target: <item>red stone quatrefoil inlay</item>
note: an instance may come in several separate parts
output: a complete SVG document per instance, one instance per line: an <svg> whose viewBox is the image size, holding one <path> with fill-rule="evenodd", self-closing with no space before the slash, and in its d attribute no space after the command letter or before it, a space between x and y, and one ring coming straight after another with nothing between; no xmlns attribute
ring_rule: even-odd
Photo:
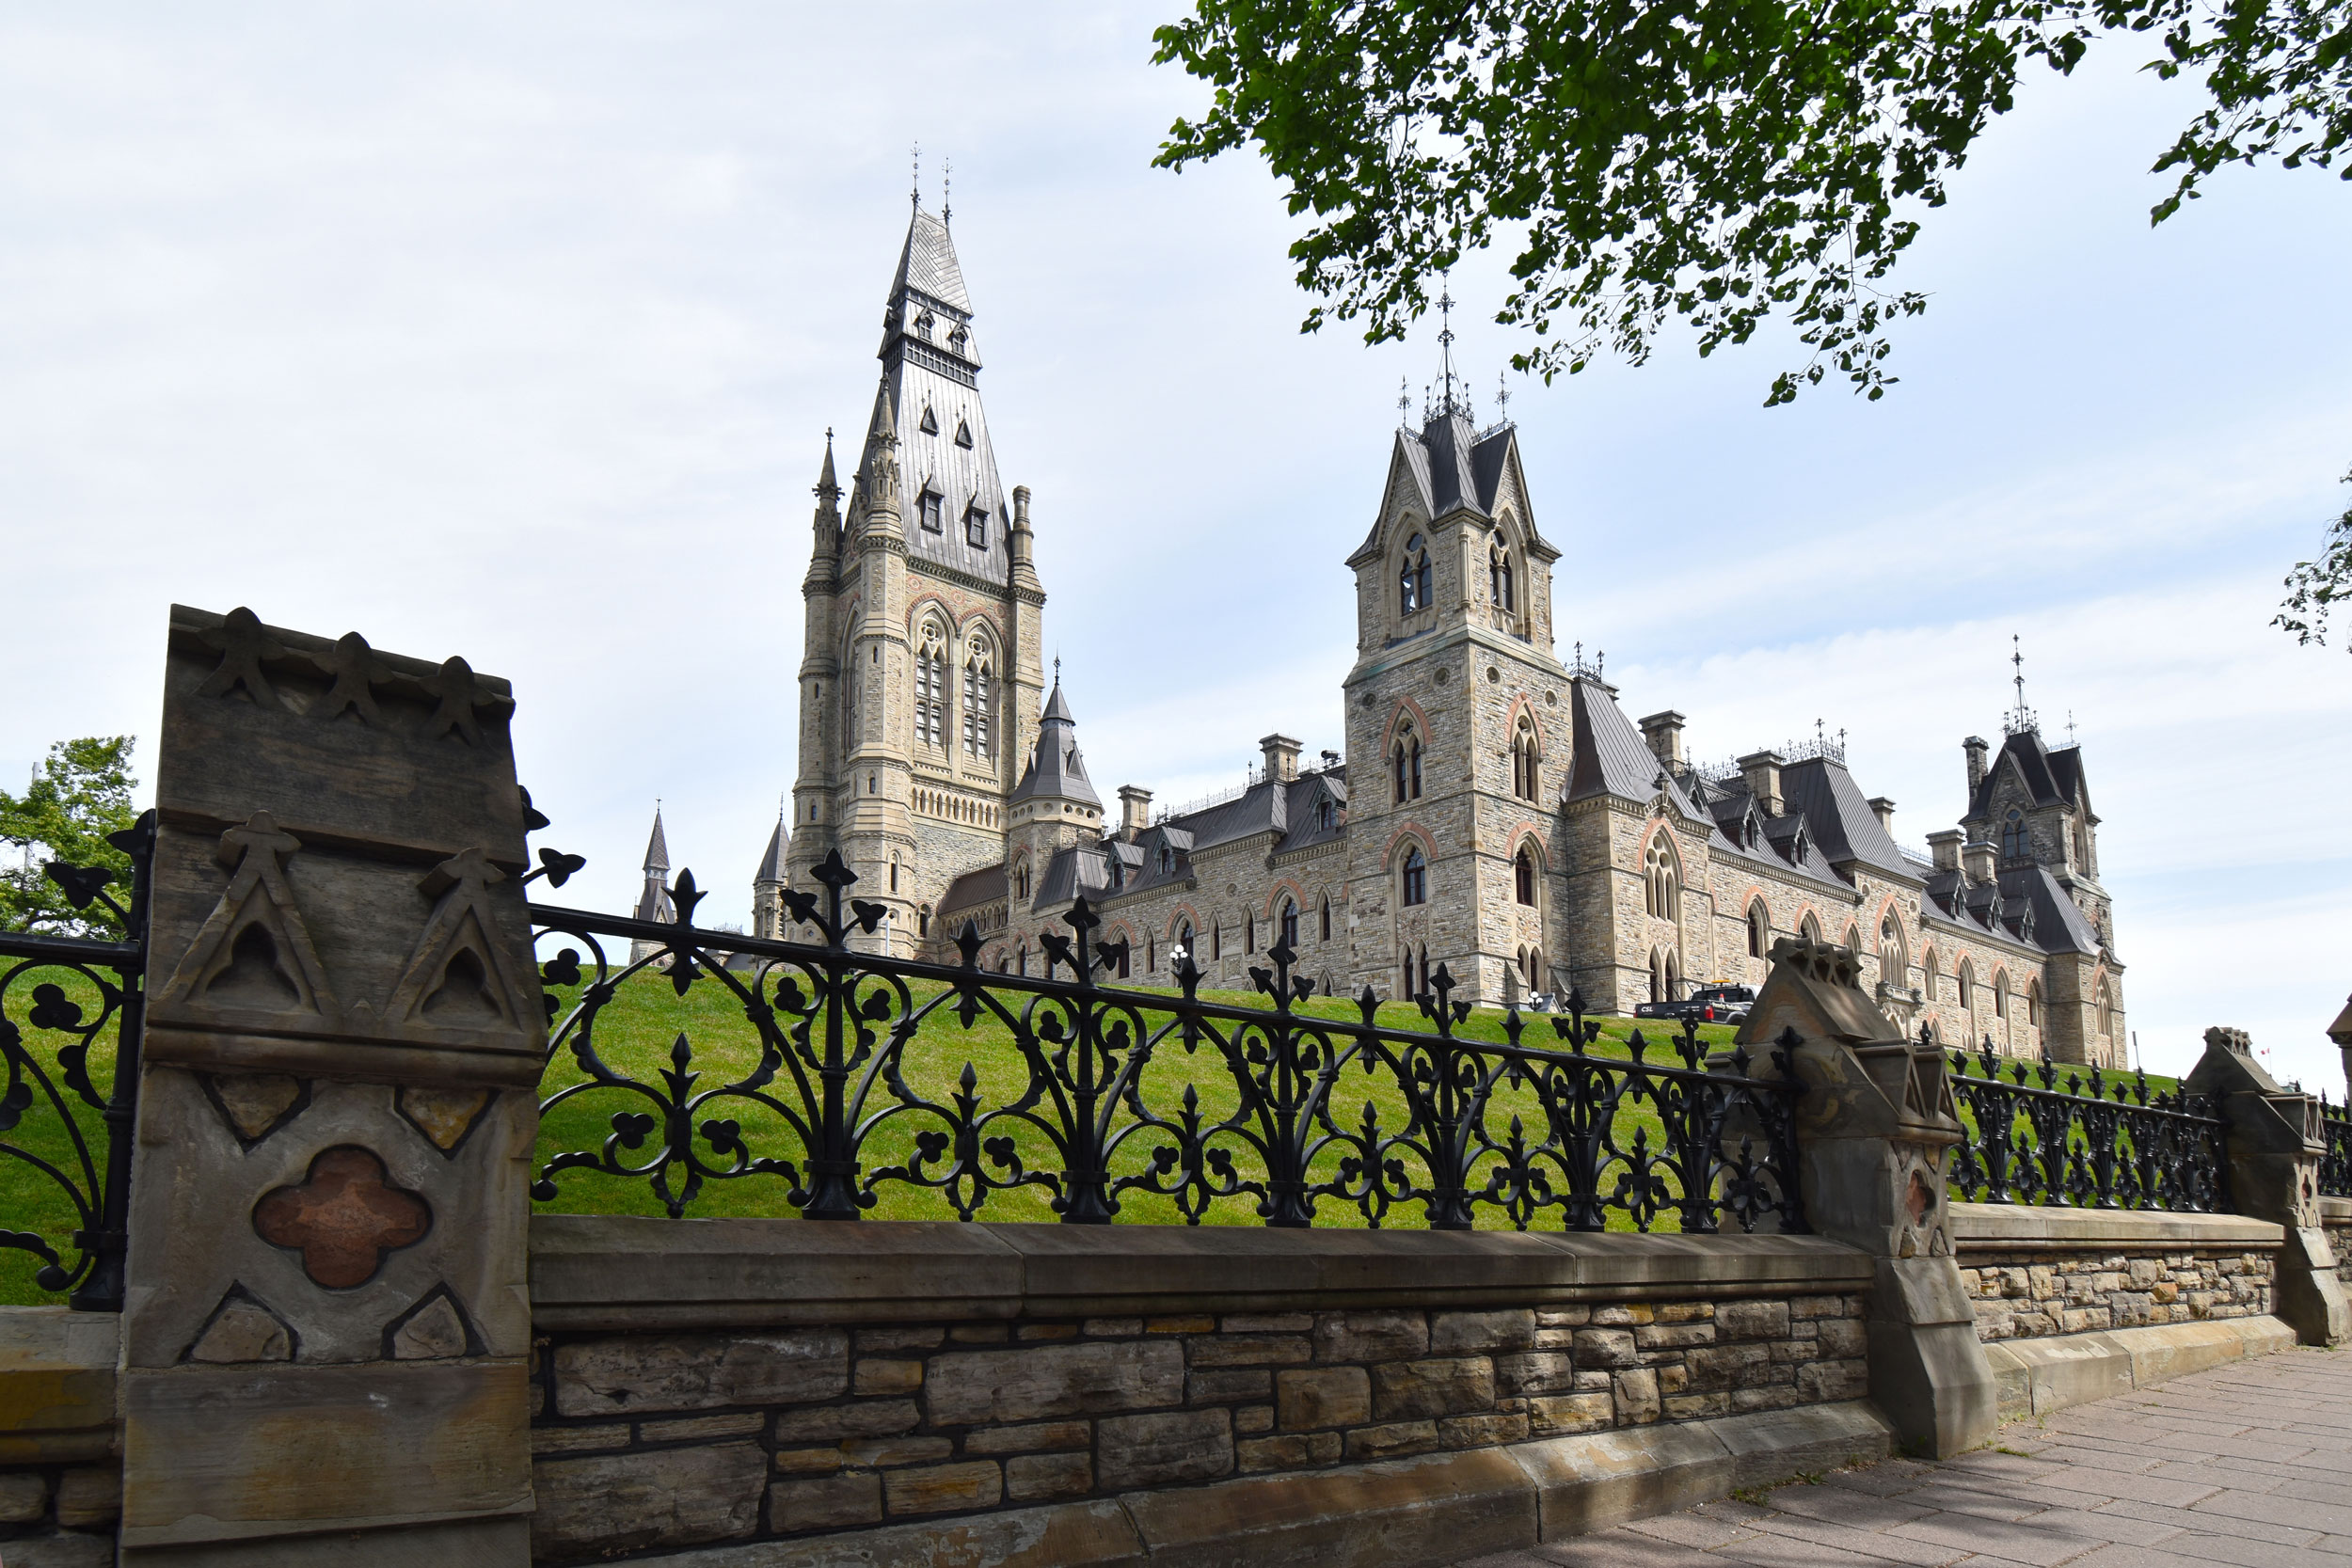
<svg viewBox="0 0 2352 1568"><path fill-rule="evenodd" d="M417 1243L429 1229L432 1211L420 1196L389 1184L386 1164L373 1151L355 1145L326 1148L312 1160L303 1184L270 1191L254 1209L254 1227L265 1242L301 1253L306 1273L317 1284L331 1289L362 1285L376 1274L386 1252Z"/></svg>

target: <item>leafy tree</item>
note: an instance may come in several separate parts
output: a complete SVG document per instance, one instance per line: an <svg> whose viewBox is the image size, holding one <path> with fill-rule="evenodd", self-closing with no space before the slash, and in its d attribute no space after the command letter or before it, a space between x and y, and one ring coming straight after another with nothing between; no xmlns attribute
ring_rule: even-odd
<svg viewBox="0 0 2352 1568"><path fill-rule="evenodd" d="M2324 550L2316 561L2299 562L2284 581L2290 593L2273 624L2296 636L2300 644L2324 644L2328 621L2336 601L2352 598L2352 506L2328 527ZM2347 473L2344 483L2352 483L2352 473Z"/></svg>
<svg viewBox="0 0 2352 1568"><path fill-rule="evenodd" d="M2011 108L2020 71L2035 61L2068 73L2101 36L2152 34L2151 71L2198 83L2203 103L2153 166L2177 177L2151 221L2168 219L2227 163L2332 166L2352 140L2352 0L1196 0L1192 16L1156 30L1156 55L1215 87L1206 114L1176 120L1155 162L1173 169L1255 143L1310 226L1290 250L1311 305L1303 328L1362 317L1368 342L1398 338L1429 303L1429 277L1499 241L1515 248L1498 321L1528 335L1514 367L1550 377L1611 352L1641 363L1670 320L1688 324L1702 354L1746 340L1777 311L1794 324L1808 353L1771 383L1769 405L1836 372L1872 400L1884 394L1892 324L1925 309L1925 295L1890 287L1888 275L1992 119ZM2352 541L2341 535L2301 587L2352 595Z"/></svg>
<svg viewBox="0 0 2352 1568"><path fill-rule="evenodd" d="M97 899L78 911L44 868L52 861L81 867L101 866L114 874L107 889L118 902L128 905L133 864L128 855L106 841L109 834L131 829L137 816L132 805L131 736L88 737L53 744L41 768L20 797L0 789L0 842L13 850L17 864L0 868L0 928L116 937L124 935L121 920Z"/></svg>

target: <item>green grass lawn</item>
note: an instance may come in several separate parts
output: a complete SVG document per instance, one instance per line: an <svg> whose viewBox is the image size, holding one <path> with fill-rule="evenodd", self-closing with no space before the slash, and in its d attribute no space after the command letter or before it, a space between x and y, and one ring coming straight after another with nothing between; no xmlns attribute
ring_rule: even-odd
<svg viewBox="0 0 2352 1568"><path fill-rule="evenodd" d="M5 1017L0 1019L0 1041L15 1036L32 1069L11 1051L5 1105L0 1106L0 1145L19 1153L0 1153L0 1230L36 1235L56 1250L70 1268L76 1258L71 1239L82 1222L72 1196L31 1161L44 1161L61 1170L87 1194L95 1188L56 1102L61 1099L87 1144L88 1162L103 1181L105 1131L102 1117L68 1086L58 1060L59 1048L75 1045L81 1035L69 1029L43 1027L36 1020L36 989L55 985L65 1002L87 1021L98 1017L100 997L94 985L72 971L0 958ZM44 1262L31 1252L12 1246L0 1249L0 1304L20 1305L62 1300L34 1281ZM115 1062L115 1026L111 1020L88 1045L87 1075L102 1101L111 1091ZM45 1022L63 1022L62 1015L40 1012Z"/></svg>

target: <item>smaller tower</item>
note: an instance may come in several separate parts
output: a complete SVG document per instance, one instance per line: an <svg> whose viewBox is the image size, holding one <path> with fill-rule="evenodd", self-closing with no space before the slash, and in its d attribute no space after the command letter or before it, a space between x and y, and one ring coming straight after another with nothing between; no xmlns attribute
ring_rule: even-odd
<svg viewBox="0 0 2352 1568"><path fill-rule="evenodd" d="M789 836L784 819L784 806L780 802L779 818L754 878L753 935L765 939L785 940L782 893L788 881L787 858Z"/></svg>
<svg viewBox="0 0 2352 1568"><path fill-rule="evenodd" d="M1037 744L1020 783L1009 800L1008 884L1010 911L1016 920L1036 897L1038 887L1058 851L1094 841L1102 835L1102 805L1086 774L1074 734L1074 721L1060 691L1057 659L1054 686L1040 718Z"/></svg>
<svg viewBox="0 0 2352 1568"><path fill-rule="evenodd" d="M635 919L647 922L675 923L675 914L667 885L667 879L670 868L662 816L659 801L644 863L644 886L632 914ZM636 961L660 949L660 943L639 940L631 943L631 960Z"/></svg>

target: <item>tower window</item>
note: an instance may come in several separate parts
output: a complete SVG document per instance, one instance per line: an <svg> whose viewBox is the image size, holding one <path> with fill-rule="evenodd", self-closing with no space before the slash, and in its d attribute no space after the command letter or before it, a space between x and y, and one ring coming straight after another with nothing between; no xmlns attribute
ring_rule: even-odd
<svg viewBox="0 0 2352 1568"><path fill-rule="evenodd" d="M1498 543L1490 552L1490 594L1494 607L1505 612L1516 611L1516 592L1513 562L1508 548Z"/></svg>
<svg viewBox="0 0 2352 1568"><path fill-rule="evenodd" d="M989 514L985 508L976 504L967 509L964 519L967 544L975 548L986 548L989 542Z"/></svg>
<svg viewBox="0 0 2352 1568"><path fill-rule="evenodd" d="M1406 543L1399 581L1401 614L1411 615L1428 608L1432 601L1431 569L1424 538L1416 532Z"/></svg>
<svg viewBox="0 0 2352 1568"><path fill-rule="evenodd" d="M1536 904L1536 870L1532 849L1523 846L1515 858L1514 871L1516 898L1520 905L1533 907Z"/></svg>
<svg viewBox="0 0 2352 1568"><path fill-rule="evenodd" d="M1320 911L1320 940L1327 942L1331 940L1332 932L1330 900L1326 896L1321 903Z"/></svg>
<svg viewBox="0 0 2352 1568"><path fill-rule="evenodd" d="M1662 832L1652 840L1645 858L1644 870L1646 911L1650 916L1678 922L1679 868Z"/></svg>
<svg viewBox="0 0 2352 1568"><path fill-rule="evenodd" d="M1535 733L1531 720L1522 715L1517 727L1512 745L1513 775L1513 793L1520 799L1533 801L1538 799L1538 776L1539 753Z"/></svg>
<svg viewBox="0 0 2352 1568"><path fill-rule="evenodd" d="M944 749L946 667L942 641L934 627L928 630L916 660L914 729L917 741L934 751Z"/></svg>
<svg viewBox="0 0 2352 1568"><path fill-rule="evenodd" d="M1427 890L1427 865L1422 851L1415 847L1408 850L1402 868L1402 902L1406 907L1419 906L1426 903Z"/></svg>
<svg viewBox="0 0 2352 1568"><path fill-rule="evenodd" d="M1394 800L1398 804L1422 796L1422 749L1416 734L1408 728L1399 736L1392 752Z"/></svg>
<svg viewBox="0 0 2352 1568"><path fill-rule="evenodd" d="M2001 841L2001 853L2005 859L2024 859L2029 856L2029 838L2022 813L2018 808L2012 808L2008 812L2002 827Z"/></svg>
<svg viewBox="0 0 2352 1568"><path fill-rule="evenodd" d="M991 721L993 696L993 674L985 645L976 638L968 650L964 674L962 727L964 751L969 756L981 757L991 756Z"/></svg>
<svg viewBox="0 0 2352 1568"><path fill-rule="evenodd" d="M937 534L943 531L943 508L944 497L937 491L926 488L918 498L918 512L921 528Z"/></svg>

